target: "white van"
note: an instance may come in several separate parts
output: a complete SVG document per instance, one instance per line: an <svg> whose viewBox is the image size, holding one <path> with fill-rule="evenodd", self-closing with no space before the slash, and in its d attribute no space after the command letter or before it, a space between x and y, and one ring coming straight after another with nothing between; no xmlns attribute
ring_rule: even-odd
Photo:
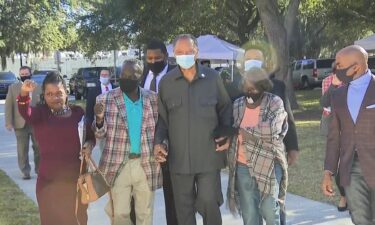
<svg viewBox="0 0 375 225"><path fill-rule="evenodd" d="M332 71L332 64L335 59L304 59L302 60L298 60L293 63L293 71L292 78L293 84L295 88L304 88L302 89L318 87L322 85L322 80L328 76Z"/></svg>

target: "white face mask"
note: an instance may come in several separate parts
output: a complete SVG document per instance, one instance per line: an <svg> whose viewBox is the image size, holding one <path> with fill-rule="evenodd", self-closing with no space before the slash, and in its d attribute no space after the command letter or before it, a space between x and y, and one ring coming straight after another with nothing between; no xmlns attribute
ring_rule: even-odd
<svg viewBox="0 0 375 225"><path fill-rule="evenodd" d="M195 61L195 55L191 54L193 55L176 55L176 62L180 67L184 69L188 69L192 67L193 65L194 67Z"/></svg>
<svg viewBox="0 0 375 225"><path fill-rule="evenodd" d="M109 78L107 77L100 77L100 80L101 84L105 85L109 84Z"/></svg>
<svg viewBox="0 0 375 225"><path fill-rule="evenodd" d="M246 60L244 64L244 70L247 71L248 71L252 68L262 68L262 66L263 62L259 60Z"/></svg>

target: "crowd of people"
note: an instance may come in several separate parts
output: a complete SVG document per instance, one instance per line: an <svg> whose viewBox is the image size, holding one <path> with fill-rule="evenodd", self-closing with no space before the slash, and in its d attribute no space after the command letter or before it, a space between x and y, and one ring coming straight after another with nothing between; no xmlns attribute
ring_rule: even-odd
<svg viewBox="0 0 375 225"><path fill-rule="evenodd" d="M30 166L28 160L29 137L33 140L35 171L38 175L36 193L42 225L87 225L87 206L77 201L77 181L80 170L80 156L92 154L95 144L99 146L101 156L99 167L111 189L111 198L104 210L112 220L112 225L151 225L153 220L154 196L157 189L163 187L167 225L196 225L196 212L202 216L204 225L222 225L220 206L226 201L228 207L234 215L241 215L244 225L273 225L286 224L285 206L288 181L288 166L294 164L298 158L299 151L296 128L284 82L276 79L271 71L266 71L263 52L256 48L246 49L239 76L229 85L221 79L218 72L198 62L198 47L196 39L190 34L176 36L173 46L177 67L168 63L168 52L163 42L155 40L146 45L145 63L133 59L123 61L118 87L110 82L108 70L102 70L98 84L88 90L85 112L81 107L69 103L64 79L56 72L50 72L40 87L30 79L31 69L23 66L20 70L21 82L11 86L6 101L6 126L9 130L14 129L17 139L18 163L24 179L30 179ZM322 135L328 137L322 188L324 195L334 196L331 179L334 174L341 196L338 211L350 210L354 224L375 224L375 178L372 174L373 167L375 139L371 137L375 129L375 80L367 66L367 54L360 46L349 46L338 52L333 67L333 73L323 81L321 104L323 108L321 128ZM224 200L221 185L221 170L227 166L229 170L228 189ZM85 121L86 134L83 140L76 128L83 117Z"/></svg>

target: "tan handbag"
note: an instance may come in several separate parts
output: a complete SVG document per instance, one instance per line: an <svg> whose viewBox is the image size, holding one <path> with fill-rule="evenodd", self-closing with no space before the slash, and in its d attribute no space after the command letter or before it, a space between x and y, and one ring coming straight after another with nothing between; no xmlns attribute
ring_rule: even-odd
<svg viewBox="0 0 375 225"><path fill-rule="evenodd" d="M77 187L76 210L76 215L78 224L80 224L78 220L78 210L79 200L83 204L88 204L97 200L104 195L109 192L109 195L112 213L111 214L111 224L114 224L114 208L112 194L110 187L104 176L98 168L94 160L89 156L83 155L82 158L80 168L80 174L77 183ZM83 173L83 168L86 161L87 168L89 172Z"/></svg>
<svg viewBox="0 0 375 225"><path fill-rule="evenodd" d="M81 204L87 204L93 202L97 200L108 192L109 192L110 188L104 176L101 172L96 165L94 160L89 156L84 155L82 161L81 159L81 163L80 174L78 180L78 186L80 191L81 197ZM87 164L88 172L82 174L84 162Z"/></svg>

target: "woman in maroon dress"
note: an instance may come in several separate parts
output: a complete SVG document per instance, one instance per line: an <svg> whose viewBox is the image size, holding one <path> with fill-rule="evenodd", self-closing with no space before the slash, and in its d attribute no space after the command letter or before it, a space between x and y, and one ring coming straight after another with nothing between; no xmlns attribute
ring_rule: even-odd
<svg viewBox="0 0 375 225"><path fill-rule="evenodd" d="M87 206L83 205L79 203L78 212L76 218L76 211L77 180L79 175L81 145L78 130L78 124L81 120L84 113L83 108L67 104L67 94L65 81L57 72L50 72L46 77L43 83L42 88L41 104L35 107L29 107L30 100L29 93L35 90L36 84L30 80L24 82L21 89L21 93L18 99L19 112L27 122L33 126L36 138L40 148L40 165L36 188L36 192L40 215L42 225L87 225ZM84 148L92 149L95 143L95 138L88 124L86 130L86 140L84 144Z"/></svg>

